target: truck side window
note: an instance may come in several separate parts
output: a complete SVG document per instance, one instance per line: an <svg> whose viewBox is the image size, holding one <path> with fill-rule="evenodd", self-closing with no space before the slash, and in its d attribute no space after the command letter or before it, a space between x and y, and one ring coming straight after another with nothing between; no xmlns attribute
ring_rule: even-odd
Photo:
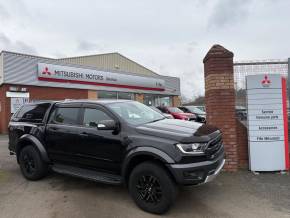
<svg viewBox="0 0 290 218"><path fill-rule="evenodd" d="M99 122L103 120L113 120L112 118L103 111L99 109L85 108L84 111L83 125L89 127L96 127Z"/></svg>
<svg viewBox="0 0 290 218"><path fill-rule="evenodd" d="M55 123L64 124L68 124L77 125L78 123L78 114L80 109L79 108L67 107L58 107L60 108L56 108L55 112L53 112L52 116L52 122Z"/></svg>
<svg viewBox="0 0 290 218"><path fill-rule="evenodd" d="M50 105L49 103L42 103L44 104L30 105L32 104L25 105L17 112L16 117L21 119L19 120L21 121L31 121L29 120L38 121L42 121L47 110Z"/></svg>

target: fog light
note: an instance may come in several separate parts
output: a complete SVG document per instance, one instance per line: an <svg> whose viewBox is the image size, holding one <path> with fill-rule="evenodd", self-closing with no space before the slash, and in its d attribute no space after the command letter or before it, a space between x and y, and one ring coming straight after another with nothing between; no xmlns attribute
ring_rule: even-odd
<svg viewBox="0 0 290 218"><path fill-rule="evenodd" d="M204 177L204 172L200 171L187 171L189 172L184 172L183 174L185 178L189 179L200 180Z"/></svg>

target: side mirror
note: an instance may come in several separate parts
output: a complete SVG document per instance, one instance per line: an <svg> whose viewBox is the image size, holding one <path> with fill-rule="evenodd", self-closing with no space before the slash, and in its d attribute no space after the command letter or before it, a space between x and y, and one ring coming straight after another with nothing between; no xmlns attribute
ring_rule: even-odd
<svg viewBox="0 0 290 218"><path fill-rule="evenodd" d="M100 121L97 125L97 129L100 130L116 130L117 126L116 122L113 120L104 120Z"/></svg>

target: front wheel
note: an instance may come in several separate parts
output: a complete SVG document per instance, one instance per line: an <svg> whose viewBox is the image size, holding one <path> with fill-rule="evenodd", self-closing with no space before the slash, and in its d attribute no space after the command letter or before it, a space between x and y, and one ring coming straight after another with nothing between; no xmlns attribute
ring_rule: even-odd
<svg viewBox="0 0 290 218"><path fill-rule="evenodd" d="M174 201L176 196L176 186L174 182L166 170L160 165L156 163L152 162L145 162L136 166L133 170L130 176L129 183L129 191L132 197L138 206L145 211L152 213L161 214L167 212Z"/></svg>
<svg viewBox="0 0 290 218"><path fill-rule="evenodd" d="M29 180L38 180L44 177L47 173L48 169L48 165L42 160L38 150L33 146L32 145L28 145L21 149L19 156L19 163L21 171L24 177Z"/></svg>

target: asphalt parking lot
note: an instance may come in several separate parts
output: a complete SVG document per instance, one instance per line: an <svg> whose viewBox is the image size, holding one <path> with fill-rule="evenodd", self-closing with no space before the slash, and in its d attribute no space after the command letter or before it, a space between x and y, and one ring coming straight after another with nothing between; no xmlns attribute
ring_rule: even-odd
<svg viewBox="0 0 290 218"><path fill-rule="evenodd" d="M112 186L100 184L80 179L53 173L41 181L33 182L25 180L22 176L14 156L9 155L7 147L7 136L0 135L0 217L19 218L47 218L66 217L70 218L95 217L118 217L133 218L158 217L158 216L146 213L137 208L124 187ZM241 171L237 173L227 173L223 172L216 180L206 185L195 187L185 187L181 189L176 202L172 209L162 217L191 217L276 217L290 217L290 177L288 173L283 175L271 173L256 175L246 171Z"/></svg>

